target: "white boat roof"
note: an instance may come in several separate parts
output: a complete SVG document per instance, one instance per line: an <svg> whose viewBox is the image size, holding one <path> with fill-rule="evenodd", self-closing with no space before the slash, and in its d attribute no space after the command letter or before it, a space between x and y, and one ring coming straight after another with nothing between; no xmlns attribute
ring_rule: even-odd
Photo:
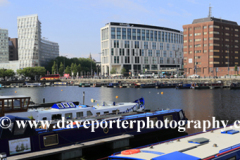
<svg viewBox="0 0 240 160"><path fill-rule="evenodd" d="M102 105L97 106L97 105L95 106L82 108L81 105L76 105L76 108L70 108L58 109L52 108L48 109L50 108L45 109L41 108L42 109L33 109L29 110L29 112L33 111L31 112L38 111L40 113L48 113L53 112L57 113L55 112L71 111L75 111L78 110L76 111L92 110L101 110L108 109L106 110L113 109L117 109L121 107L132 106L136 104L137 103L127 103L123 102L125 103L118 103L114 106L115 105L110 105L100 106Z"/></svg>
<svg viewBox="0 0 240 160"><path fill-rule="evenodd" d="M0 100L7 99L11 99L24 98L31 98L29 96L19 95L15 95L13 96L0 96Z"/></svg>
<svg viewBox="0 0 240 160"><path fill-rule="evenodd" d="M235 128L228 126L230 127L225 128L223 131L233 130L239 133L231 134L225 134L221 133L221 129L217 129L212 132L210 131L203 133L198 134L196 135L192 135L185 137L181 138L180 136L180 142L176 139L172 141L168 142L162 143L155 145L151 148L149 146L140 149L141 152L133 154L128 155L118 154L114 156L123 158L125 157L132 158L137 158L146 160L150 160L154 158L159 159L157 158L158 156L160 160L162 158L165 160L170 159L176 156L175 158L178 159L177 155L183 154L182 155L187 157L183 159L193 160L202 159L203 159L226 151L234 148L235 147L240 147L240 125L239 128ZM189 141L195 140L198 138L204 138L205 140L209 140L208 142L200 144L194 143L190 143ZM216 143L217 147L214 147Z"/></svg>

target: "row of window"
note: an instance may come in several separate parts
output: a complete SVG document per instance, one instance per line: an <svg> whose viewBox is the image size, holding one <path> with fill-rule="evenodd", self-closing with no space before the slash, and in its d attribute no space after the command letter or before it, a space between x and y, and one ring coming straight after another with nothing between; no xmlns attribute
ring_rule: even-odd
<svg viewBox="0 0 240 160"><path fill-rule="evenodd" d="M221 46L218 44L208 43L210 44L205 44L202 46L207 47L208 45L211 46ZM201 47L201 44L195 44L194 46L195 48L200 47ZM239 48L238 45L234 45L234 48ZM189 45L189 48L192 48L193 46L194 45ZM184 47L185 48L187 48L186 44ZM223 46L223 45L222 44L222 46Z"/></svg>
<svg viewBox="0 0 240 160"><path fill-rule="evenodd" d="M159 43L158 46L160 47L157 47L157 43L156 42L152 42L150 45L149 42L144 42L143 47L144 49L158 49L162 50L164 49L163 45L164 47L163 43ZM130 47L130 41L124 41L124 48L142 48L142 46L140 46L141 42L137 41L134 41L131 45ZM176 50L179 49L179 44L178 46L177 44L175 49L175 44L166 44L166 49L169 50L170 50L170 45L171 45L173 52L176 48ZM116 48L120 48L119 45L119 40L114 40L113 47Z"/></svg>
<svg viewBox="0 0 240 160"><path fill-rule="evenodd" d="M209 52L220 52L220 50L209 50ZM201 53L202 51L200 50L195 50L194 53ZM203 50L203 54L204 53L207 53L208 50ZM225 53L228 53L230 51L226 50L225 49ZM239 52L238 51L234 51L234 53L238 54ZM194 52L190 51L187 53L191 54ZM186 50L184 53L185 54L187 54ZM224 52L223 49L222 52ZM233 53L233 52L232 51L232 53Z"/></svg>
<svg viewBox="0 0 240 160"><path fill-rule="evenodd" d="M133 40L152 41L166 42L173 43L183 43L183 36L180 34L173 33L160 31L147 30L141 29L122 28L119 28L111 27L111 39L124 39Z"/></svg>
<svg viewBox="0 0 240 160"><path fill-rule="evenodd" d="M143 62L144 60L144 64L148 64L150 63L155 64L160 63L160 64L164 62L164 61L163 57L158 57L160 58L154 57L153 56L150 60L150 57L144 57ZM181 59L177 58L166 58L166 62L168 65L171 61L172 64L179 64L181 63ZM120 63L119 60L119 56L114 56L114 64L118 64ZM128 56L126 56L123 61L126 63L131 63L130 61L130 57ZM139 65L140 61L140 57L134 57L135 61L134 63L138 63Z"/></svg>
<svg viewBox="0 0 240 160"><path fill-rule="evenodd" d="M208 26L203 26L203 29L210 28L220 28L220 26L214 25L210 25L207 27ZM228 27L222 27L222 29L229 30L230 30L230 28ZM194 30L198 30L202 28L200 27L194 27ZM189 31L193 30L191 29L193 28L188 28ZM238 29L234 29L234 30L238 32L239 30ZM187 31L186 27L184 30L185 31ZM233 30L233 29L232 27L231 30Z"/></svg>
<svg viewBox="0 0 240 160"><path fill-rule="evenodd" d="M151 57L154 56L153 51L151 50L139 50L139 54L138 55L138 51L134 49L132 49L131 56L147 56ZM125 55L125 50L123 49L119 49L119 55L122 56L130 56L130 49L128 49L127 48L126 53ZM175 52L175 55L174 52L170 51L169 53L169 57L179 57L177 56L181 57L181 53L179 53L179 54ZM160 54L160 50L156 50L156 57L160 57L161 56ZM167 57L167 51L163 51L163 52L162 56L165 57ZM114 52L114 48L111 49L111 54L112 56L117 54L115 53Z"/></svg>

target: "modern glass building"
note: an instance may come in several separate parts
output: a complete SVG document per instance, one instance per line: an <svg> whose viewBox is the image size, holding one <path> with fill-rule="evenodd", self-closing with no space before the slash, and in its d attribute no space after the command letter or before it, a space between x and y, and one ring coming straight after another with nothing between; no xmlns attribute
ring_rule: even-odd
<svg viewBox="0 0 240 160"><path fill-rule="evenodd" d="M41 44L40 48L41 52L40 63L42 66L46 66L52 59L54 59L59 56L59 47L58 43L53 42L43 39L41 39Z"/></svg>
<svg viewBox="0 0 240 160"><path fill-rule="evenodd" d="M101 75L109 75L110 71L114 68L116 69L117 73L121 73L121 69L125 68L127 72L130 72L136 74L147 70L156 71L168 69L174 69L182 67L183 54L183 33L178 30L162 27L146 25L139 24L121 23L110 22L100 29L101 35Z"/></svg>
<svg viewBox="0 0 240 160"><path fill-rule="evenodd" d="M0 63L7 63L9 60L9 50L8 35L8 30L6 29L0 29Z"/></svg>
<svg viewBox="0 0 240 160"><path fill-rule="evenodd" d="M18 30L18 48L19 68L31 67L38 66L43 66L50 60L56 58L59 54L59 48L57 43L49 41L43 40L41 38L41 23L38 18L37 14L33 15L31 15L19 17L17 18ZM51 50L51 52L47 51ZM43 45L43 47L40 46Z"/></svg>

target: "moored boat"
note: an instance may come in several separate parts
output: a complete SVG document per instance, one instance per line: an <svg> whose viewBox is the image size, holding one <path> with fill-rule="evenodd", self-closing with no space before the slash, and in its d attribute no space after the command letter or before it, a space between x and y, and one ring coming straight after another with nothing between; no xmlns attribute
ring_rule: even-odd
<svg viewBox="0 0 240 160"><path fill-rule="evenodd" d="M79 87L90 87L90 83L81 83L80 82Z"/></svg>
<svg viewBox="0 0 240 160"><path fill-rule="evenodd" d="M109 88L112 88L120 86L119 85L119 83L110 83L106 86Z"/></svg>
<svg viewBox="0 0 240 160"><path fill-rule="evenodd" d="M111 156L110 155L108 160L168 160L173 160L177 159L182 160L235 160L240 159L240 146L239 139L240 141L239 134L240 129L238 126L237 128L232 125L227 127L222 131L223 128L215 129L210 130L206 132L202 132L173 139L162 142L151 144L133 149L126 150L119 153L116 153Z"/></svg>
<svg viewBox="0 0 240 160"><path fill-rule="evenodd" d="M191 88L191 84L185 84L181 83L177 85L176 88L177 89L190 89Z"/></svg>
<svg viewBox="0 0 240 160"><path fill-rule="evenodd" d="M142 84L141 83L140 88L155 88L155 83L144 83L146 84Z"/></svg>
<svg viewBox="0 0 240 160"><path fill-rule="evenodd" d="M230 88L231 89L240 89L240 83L231 83Z"/></svg>
<svg viewBox="0 0 240 160"><path fill-rule="evenodd" d="M111 119L106 119L97 120L99 122L105 120L105 126L107 123L108 126L103 128L101 127L96 127L95 132L91 132L92 129L91 126L96 126L96 121L93 124L89 118L90 124L85 128L82 122L77 121L76 120L71 129L68 128L69 124L62 122L60 126L64 126L60 128L54 122L48 127L41 126L41 128L30 128L30 125L26 125L26 128L18 128L16 120L21 120L25 122L31 120L27 118L23 118L12 116L8 116L11 122L9 125L13 127L6 129L0 128L0 152L4 153L8 156L11 156L29 152L33 152L42 150L46 150L51 148L57 148L87 141L92 140L100 139L113 136L125 134L129 133L133 135L138 135L140 134L153 132L159 130L167 130L174 131L163 127L162 129L142 127L141 132L137 132L138 128L137 124L130 125L126 128L120 130L117 123L111 123L110 120L113 121L113 120L123 122L128 122L129 125L131 121L140 121L146 123L148 118L153 121L158 120L167 119L171 119L177 121L175 122L181 121L186 122L186 117L181 109L174 109L170 110L166 110L150 112L121 116L111 117ZM25 147L16 147L17 146L23 146ZM111 124L111 128L109 127Z"/></svg>
<svg viewBox="0 0 240 160"><path fill-rule="evenodd" d="M117 102L119 103L113 102L109 103L105 102L102 102L102 104L97 104L93 106L83 105L76 105L72 102L63 102L54 104L52 107L48 108L44 108L30 109L29 107L29 103L30 97L24 96L0 96L0 116L9 115L11 115L21 117L31 117L31 119L40 120L52 120L61 119L62 117L67 118L73 119L77 118L92 117L102 115L110 114L114 114L118 113L119 114L129 112L139 111L143 111L145 108L144 104L145 104L144 98L142 98L138 99L133 102ZM96 103L96 100L92 101Z"/></svg>
<svg viewBox="0 0 240 160"><path fill-rule="evenodd" d="M60 86L69 84L66 82L54 82L53 85L55 86L59 86L60 84Z"/></svg>
<svg viewBox="0 0 240 160"><path fill-rule="evenodd" d="M179 84L177 83L156 83L155 87L158 88L177 88L175 87Z"/></svg>

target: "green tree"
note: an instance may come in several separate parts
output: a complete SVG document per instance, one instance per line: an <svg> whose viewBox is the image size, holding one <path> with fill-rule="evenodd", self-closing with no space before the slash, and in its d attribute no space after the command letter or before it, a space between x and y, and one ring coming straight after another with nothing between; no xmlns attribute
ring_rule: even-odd
<svg viewBox="0 0 240 160"><path fill-rule="evenodd" d="M66 75L67 74L70 74L71 76L71 70L69 66L67 66L65 70Z"/></svg>
<svg viewBox="0 0 240 160"><path fill-rule="evenodd" d="M78 71L78 68L76 64L76 62L73 66L72 73L73 71L74 75L75 77Z"/></svg>
<svg viewBox="0 0 240 160"><path fill-rule="evenodd" d="M112 74L116 74L116 68L112 68L110 72Z"/></svg>
<svg viewBox="0 0 240 160"><path fill-rule="evenodd" d="M235 70L235 74L238 70L238 68L236 64L234 70Z"/></svg>
<svg viewBox="0 0 240 160"><path fill-rule="evenodd" d="M125 74L126 73L126 69L124 68L121 69L121 74Z"/></svg>
<svg viewBox="0 0 240 160"><path fill-rule="evenodd" d="M62 62L61 63L59 69L59 74L62 75L63 75L64 70L64 66Z"/></svg>
<svg viewBox="0 0 240 160"><path fill-rule="evenodd" d="M52 68L52 74L58 73L57 72L57 65L55 61L54 62Z"/></svg>
<svg viewBox="0 0 240 160"><path fill-rule="evenodd" d="M35 75L40 76L44 76L45 73L46 75L46 69L43 67L37 66L35 67L27 67L22 69L18 69L17 72L19 75L24 75L22 76L34 78Z"/></svg>

